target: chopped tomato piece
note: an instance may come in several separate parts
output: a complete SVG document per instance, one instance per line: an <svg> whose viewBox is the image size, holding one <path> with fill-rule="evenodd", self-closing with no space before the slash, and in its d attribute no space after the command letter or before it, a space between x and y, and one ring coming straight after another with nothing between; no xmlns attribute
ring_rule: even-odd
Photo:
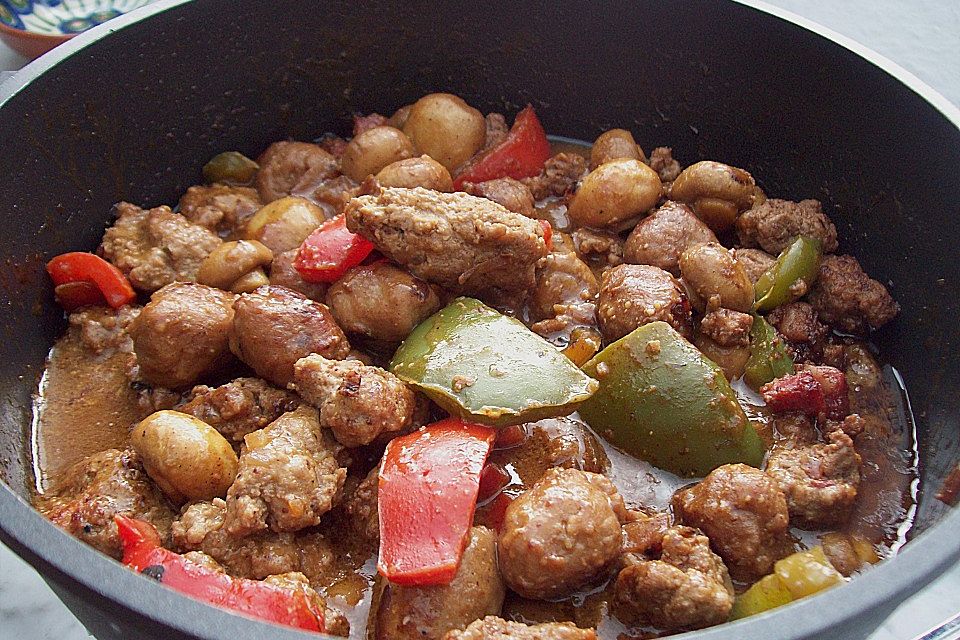
<svg viewBox="0 0 960 640"><path fill-rule="evenodd" d="M148 522L117 515L115 519L123 547L123 563L132 569L184 594L205 602L274 623L316 632L325 632L324 612L318 610L303 591L286 589L260 581L236 578L189 560L178 554L160 546L160 538L155 528Z"/></svg>
<svg viewBox="0 0 960 640"><path fill-rule="evenodd" d="M796 373L778 378L762 386L760 390L762 397L771 411L777 413L796 411L813 416L824 416L829 419L842 420L849 412L848 389L844 373L832 367L820 366L807 366Z"/></svg>
<svg viewBox="0 0 960 640"><path fill-rule="evenodd" d="M548 252L552 251L553 246L552 239L552 227L549 221L540 219L539 222L543 230L546 247Z"/></svg>
<svg viewBox="0 0 960 640"><path fill-rule="evenodd" d="M467 542L479 492L480 476L496 434L494 429L452 417L424 427L413 433L393 439L387 446L379 474L378 505L380 529L379 572L391 582L401 585L426 585L447 584L454 578Z"/></svg>
<svg viewBox="0 0 960 640"><path fill-rule="evenodd" d="M508 471L498 464L492 463L488 463L483 469L480 476L479 485L478 502L482 503L490 499L504 488L510 484L512 478Z"/></svg>
<svg viewBox="0 0 960 640"><path fill-rule="evenodd" d="M373 250L374 246L368 239L348 231L344 215L339 215L325 222L305 239L300 248L294 261L294 267L304 280L310 282L333 282L340 278L347 270L362 263Z"/></svg>
<svg viewBox="0 0 960 640"><path fill-rule="evenodd" d="M549 157L551 149L544 130L532 107L528 104L517 116L513 125L506 138L500 143L487 151L480 154L466 163L455 177L454 188L460 190L464 182L481 182L506 177L517 179L538 175Z"/></svg>
<svg viewBox="0 0 960 640"><path fill-rule="evenodd" d="M70 252L55 257L46 264L47 271L56 286L80 282L91 284L98 289L106 303L113 308L118 308L130 303L136 298L135 292L127 279L119 269L95 254L83 252ZM76 287L74 292L65 293L66 299L70 302L90 299L92 295L87 288L82 291Z"/></svg>

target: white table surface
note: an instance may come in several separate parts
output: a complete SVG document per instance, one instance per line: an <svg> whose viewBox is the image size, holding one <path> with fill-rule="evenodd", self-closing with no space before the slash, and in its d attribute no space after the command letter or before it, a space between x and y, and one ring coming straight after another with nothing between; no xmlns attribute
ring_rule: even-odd
<svg viewBox="0 0 960 640"><path fill-rule="evenodd" d="M795 0L767 0L772 4L797 13L822 24L875 50L903 66L939 91L954 104L960 104L960 1L956 0ZM29 566L0 544L0 640L89 640L90 636ZM909 640L960 611L960 563L905 603L872 635L870 640ZM18 69L28 61L0 43L0 71Z"/></svg>

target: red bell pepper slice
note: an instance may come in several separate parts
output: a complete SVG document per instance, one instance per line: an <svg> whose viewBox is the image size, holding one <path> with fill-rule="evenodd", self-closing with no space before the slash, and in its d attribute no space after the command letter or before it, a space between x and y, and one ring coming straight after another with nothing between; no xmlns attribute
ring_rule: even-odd
<svg viewBox="0 0 960 640"><path fill-rule="evenodd" d="M303 591L286 589L260 581L236 578L190 561L178 554L162 547L156 529L149 523L117 514L115 518L124 551L123 560L125 565L179 592L210 604L278 624L321 633L325 631L324 611L319 611Z"/></svg>
<svg viewBox="0 0 960 640"><path fill-rule="evenodd" d="M378 571L391 582L400 585L427 585L448 584L455 576L467 543L478 496L480 476L496 434L494 429L452 417L424 427L413 433L391 440L385 451L379 477L378 509L380 529Z"/></svg>
<svg viewBox="0 0 960 640"><path fill-rule="evenodd" d="M79 282L84 282L94 285L101 293L107 304L114 308L119 308L135 300L136 295L128 280L118 268L93 253L82 252L70 252L55 257L46 264L47 271L56 286Z"/></svg>
<svg viewBox="0 0 960 640"><path fill-rule="evenodd" d="M517 116L506 138L496 146L468 161L460 170L454 180L454 188L460 190L464 182L472 182L476 183L506 177L517 179L539 175L552 150L544 130L532 107L528 104Z"/></svg>
<svg viewBox="0 0 960 640"><path fill-rule="evenodd" d="M347 229L345 218L342 214L326 221L306 238L299 249L293 264L296 270L305 281L316 283L323 282L327 283L336 281L349 269L360 264L374 249L374 244L362 236L352 233Z"/></svg>

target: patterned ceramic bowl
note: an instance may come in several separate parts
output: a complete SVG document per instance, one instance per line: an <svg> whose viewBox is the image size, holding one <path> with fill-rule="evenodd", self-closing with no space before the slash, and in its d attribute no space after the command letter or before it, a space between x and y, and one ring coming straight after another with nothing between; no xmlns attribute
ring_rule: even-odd
<svg viewBox="0 0 960 640"><path fill-rule="evenodd" d="M147 4L152 0L0 0L0 38L12 48L30 58L35 58L75 35L110 19Z"/></svg>

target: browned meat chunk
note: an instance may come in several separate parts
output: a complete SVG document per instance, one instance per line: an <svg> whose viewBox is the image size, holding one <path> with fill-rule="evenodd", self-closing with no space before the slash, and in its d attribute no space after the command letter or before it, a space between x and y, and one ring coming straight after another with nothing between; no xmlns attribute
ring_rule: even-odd
<svg viewBox="0 0 960 640"><path fill-rule="evenodd" d="M168 541L173 511L160 492L148 478L142 467L139 457L131 448L123 451L112 449L91 456L81 461L63 473L61 484L37 499L38 510L55 524L74 536L104 553L118 559L122 556L122 548L114 517L119 514L147 521L155 526L164 541Z"/></svg>
<svg viewBox="0 0 960 640"><path fill-rule="evenodd" d="M242 230L248 220L262 205L257 191L253 188L218 184L207 186L191 186L181 198L179 204L179 212L190 221L217 233L222 237L232 236Z"/></svg>
<svg viewBox="0 0 960 640"><path fill-rule="evenodd" d="M818 315L811 305L804 302L795 302L778 307L768 315L767 319L788 342L788 346L796 362L818 362L823 352L829 332L829 328L819 321Z"/></svg>
<svg viewBox="0 0 960 640"><path fill-rule="evenodd" d="M343 448L320 426L317 410L302 404L294 411L285 414L263 429L249 434L245 437L236 480L227 492L226 530L233 535L244 536L269 528L276 532L293 531L318 524L322 515L330 510L339 497L346 475L346 469L341 467L336 457Z"/></svg>
<svg viewBox="0 0 960 640"><path fill-rule="evenodd" d="M702 482L676 493L673 499L674 512L682 523L699 528L708 536L712 547L723 559L735 579L751 581L771 572L775 561L789 554L792 550L788 534L788 518L787 501L776 481L759 470L742 464L729 464L715 469Z"/></svg>
<svg viewBox="0 0 960 640"><path fill-rule="evenodd" d="M299 249L294 249L274 255L270 270L269 280L271 285L283 287L300 293L308 298L320 302L324 301L328 287L327 283L312 283L305 281L295 269L293 264Z"/></svg>
<svg viewBox="0 0 960 640"><path fill-rule="evenodd" d="M346 332L389 342L399 342L406 338L416 326L440 308L440 299L430 285L401 269L385 261L352 268L328 290L326 301L339 326Z"/></svg>
<svg viewBox="0 0 960 640"><path fill-rule="evenodd" d="M795 202L777 199L769 199L739 216L736 222L737 233L742 245L746 247L759 247L770 254L777 255L790 245L797 236L804 235L819 239L823 244L823 251L830 254L838 248L836 227L822 211L820 202L816 200L806 200Z"/></svg>
<svg viewBox="0 0 960 640"><path fill-rule="evenodd" d="M289 195L297 195L308 197L319 184L337 175L337 159L318 145L303 142L283 141L271 144L258 160L260 168L256 176L256 187L263 203L268 203Z"/></svg>
<svg viewBox="0 0 960 640"><path fill-rule="evenodd" d="M416 395L399 378L380 368L365 365L358 360L332 360L313 354L297 361L295 367L294 386L303 399L319 409L319 418L322 426L330 429L341 444L350 448L368 444L382 433L399 432L411 425L416 406Z"/></svg>
<svg viewBox="0 0 960 640"><path fill-rule="evenodd" d="M619 555L621 536L620 522L626 511L622 499L608 479L601 475L570 469L553 468L548 470L532 488L522 494L507 507L499 539L499 562L504 581L513 591L527 598L548 599L561 595L586 584L600 574Z"/></svg>
<svg viewBox="0 0 960 640"><path fill-rule="evenodd" d="M312 190L308 190L302 193L298 191L295 195L300 195L311 200L323 209L325 215L328 219L340 214L348 201L353 197L360 194L361 190L360 185L348 176L341 175L323 181L317 184Z"/></svg>
<svg viewBox="0 0 960 640"><path fill-rule="evenodd" d="M668 147L658 147L653 149L650 155L649 164L652 169L658 173L662 183L669 183L675 180L681 172L682 168L680 164L672 157L672 149Z"/></svg>
<svg viewBox="0 0 960 640"><path fill-rule="evenodd" d="M767 473L776 479L786 496L791 522L796 526L815 529L836 525L845 521L856 499L861 477L860 473L861 459L855 450L850 436L840 430L834 430L827 435L830 444L815 444L804 446L775 448L767 460Z"/></svg>
<svg viewBox="0 0 960 640"><path fill-rule="evenodd" d="M223 500L218 498L210 502L200 502L189 505L172 525L172 538L175 548L181 552L200 551L217 561L230 575L254 579L262 579L270 575L294 571L302 573L311 580L317 582L334 571L335 555L328 542L319 533L277 533L266 531L242 537L229 533L224 525L227 507Z"/></svg>
<svg viewBox="0 0 960 640"><path fill-rule="evenodd" d="M540 175L520 180L528 186L535 200L541 200L550 196L561 197L572 193L581 179L587 171L589 165L585 157L575 153L558 153L546 161Z"/></svg>
<svg viewBox="0 0 960 640"><path fill-rule="evenodd" d="M348 229L369 238L380 251L418 277L461 293L480 294L491 289L518 291L533 288L535 263L547 253L543 230L537 221L512 212L489 200L462 193L442 193L425 189L381 188L375 194L354 198L345 209Z"/></svg>
<svg viewBox="0 0 960 640"><path fill-rule="evenodd" d="M548 418L522 426L526 437L520 445L495 451L491 454L491 462L512 467L525 487L531 487L552 467L569 468L599 474L606 472L609 467L609 461L601 444L585 424L571 417Z"/></svg>
<svg viewBox="0 0 960 640"><path fill-rule="evenodd" d="M235 295L201 284L176 282L166 286L153 294L150 301L131 324L129 330L137 356L140 377L152 384L170 388L180 388L194 384L201 376L222 371L233 361L229 348L228 337L234 317L233 306Z"/></svg>
<svg viewBox="0 0 960 640"><path fill-rule="evenodd" d="M216 429L229 440L240 441L249 433L263 428L286 412L294 410L301 402L294 393L274 388L258 378L239 378L216 388L203 385L194 387L187 403L177 408L179 411L195 416Z"/></svg>
<svg viewBox="0 0 960 640"><path fill-rule="evenodd" d="M538 262L535 287L528 302L532 320L541 320L553 317L562 313L564 305L590 303L595 299L599 289L597 281L591 269L573 253L561 252L552 252Z"/></svg>
<svg viewBox="0 0 960 640"><path fill-rule="evenodd" d="M534 198L529 188L524 183L508 177L477 183L465 182L461 188L466 193L494 201L511 211L530 217L534 217Z"/></svg>
<svg viewBox="0 0 960 640"><path fill-rule="evenodd" d="M485 116L485 141L480 153L490 149L504 141L509 133L509 128L502 114L492 112Z"/></svg>
<svg viewBox="0 0 960 640"><path fill-rule="evenodd" d="M680 275L679 258L684 251L696 245L717 242L717 238L710 228L699 219L686 204L668 201L637 225L627 238L624 248L624 260L629 263L653 265L676 275Z"/></svg>
<svg viewBox="0 0 960 640"><path fill-rule="evenodd" d="M357 484L355 478L348 479L348 484L356 484L346 491L340 507L342 512L353 532L360 536L363 540L373 543L379 543L378 490L379 466L375 467Z"/></svg>
<svg viewBox="0 0 960 640"><path fill-rule="evenodd" d="M814 419L806 414L798 412L786 412L788 413L775 414L771 417L776 436L793 444L810 444L817 441L818 435Z"/></svg>
<svg viewBox="0 0 960 640"><path fill-rule="evenodd" d="M692 334L691 319L691 307L684 290L678 281L669 273L655 266L624 264L603 273L597 304L597 315L601 331L605 340L611 342L621 338L642 325L657 321L666 321L682 335L689 338Z"/></svg>
<svg viewBox="0 0 960 640"><path fill-rule="evenodd" d="M577 254L588 264L596 268L603 269L616 266L624 262L624 243L620 236L612 232L585 228L580 228L573 231L572 240Z"/></svg>
<svg viewBox="0 0 960 640"><path fill-rule="evenodd" d="M531 625L505 620L499 617L489 616L471 623L465 630L455 630L447 633L443 640L596 640L597 636L593 629L581 629L568 622L561 623L555 622Z"/></svg>
<svg viewBox="0 0 960 640"><path fill-rule="evenodd" d="M260 376L274 384L283 387L292 382L296 360L313 353L337 359L346 357L350 349L349 343L326 306L306 298L298 293L283 287L268 286L241 296L234 305L235 315L229 338L231 350Z"/></svg>
<svg viewBox="0 0 960 640"><path fill-rule="evenodd" d="M658 558L662 551L663 538L667 531L672 525L672 519L669 513L657 513L650 515L635 511L628 511L628 521L622 527L623 538L621 545L621 554L639 554L651 559ZM625 562L631 558L624 558Z"/></svg>
<svg viewBox="0 0 960 640"><path fill-rule="evenodd" d="M744 270L752 283L756 284L760 277L774 265L776 258L759 249L738 248L733 250L734 256L736 260Z"/></svg>
<svg viewBox="0 0 960 640"><path fill-rule="evenodd" d="M354 114L353 119L353 136L355 137L370 129L388 124L388 118L375 112L366 115L358 114Z"/></svg>
<svg viewBox="0 0 960 640"><path fill-rule="evenodd" d="M821 319L835 327L848 332L863 333L880 327L894 318L899 312L900 308L883 285L866 274L853 256L825 256L821 263L818 278L807 298L812 307L818 312Z"/></svg>
<svg viewBox="0 0 960 640"><path fill-rule="evenodd" d="M82 343L91 353L99 358L108 358L116 353L133 353L133 343L129 333L129 326L141 312L141 307L127 305L115 310L108 307L86 307L68 316L70 325L79 329L79 336Z"/></svg>
<svg viewBox="0 0 960 640"><path fill-rule="evenodd" d="M349 620L337 609L328 605L322 596L313 589L307 576L299 572L288 572L277 575L271 575L265 578L264 582L286 590L301 593L313 606L315 611L322 611L324 615L325 634L342 637L349 637L350 631Z"/></svg>
<svg viewBox="0 0 960 640"><path fill-rule="evenodd" d="M201 263L222 241L216 234L201 226L190 222L184 216L174 213L166 206L146 210L122 201L113 208L118 220L104 234L99 251L125 274L135 288L147 292L153 292L175 281L195 281Z"/></svg>
<svg viewBox="0 0 960 640"><path fill-rule="evenodd" d="M473 527L459 567L453 581L446 585L419 587L405 587L383 582L378 606L376 598L372 607L370 624L372 628L369 637L373 640L441 640L447 632L464 628L473 622L488 616L499 615L505 595L504 587L497 566L497 546L495 533L483 527Z"/></svg>
<svg viewBox="0 0 960 640"><path fill-rule="evenodd" d="M708 312L701 321L700 328L701 332L722 347L748 346L750 342L750 332L753 322L753 317L749 314L723 308Z"/></svg>
<svg viewBox="0 0 960 640"><path fill-rule="evenodd" d="M659 559L649 560L640 556L627 556L627 567L620 571L614 586L613 610L619 619L631 624L649 625L665 630L697 629L725 622L732 608L734 593L727 570L720 558L710 550L710 540L690 527L670 527L663 536Z"/></svg>

